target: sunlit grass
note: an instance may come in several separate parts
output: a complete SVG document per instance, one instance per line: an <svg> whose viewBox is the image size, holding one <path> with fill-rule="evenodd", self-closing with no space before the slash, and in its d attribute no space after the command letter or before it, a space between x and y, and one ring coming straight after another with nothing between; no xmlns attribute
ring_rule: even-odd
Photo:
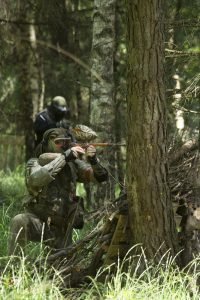
<svg viewBox="0 0 200 300"><path fill-rule="evenodd" d="M91 283L77 288L60 289L61 285L63 288L63 280L57 271L48 267L44 262L44 256L43 252L38 252L38 256L37 263L41 257L41 264L36 266L34 262L30 262L28 258L23 256L23 251L21 257L7 258L7 263L2 272L0 278L0 299L70 299L91 300L95 299L116 300L152 299L153 300L183 300L190 299L195 300L199 299L199 288L197 283L199 276L198 266L200 262L198 258L191 263L191 267L186 270L180 271L172 259L167 255L156 265L147 261L143 254L139 256L127 257L121 264L119 261L113 273L113 266L103 267L99 270L95 278L90 278Z"/></svg>
<svg viewBox="0 0 200 300"><path fill-rule="evenodd" d="M86 299L125 300L147 299L158 300L174 300L199 299L199 288L197 283L199 279L200 274L198 270L199 260L198 258L191 263L187 270L180 271L174 262L174 260L169 257L161 259L160 263L156 265L147 261L143 253L141 256L130 257L124 260L122 264L118 264L115 274L113 275L109 271L109 267L100 269L95 279L91 277L91 282L90 287L85 290L80 299ZM104 281L101 280L103 273L107 274ZM144 261L145 263L145 269L144 266Z"/></svg>
<svg viewBox="0 0 200 300"><path fill-rule="evenodd" d="M52 273L43 261L42 266L35 265L33 261L28 258L23 256L23 250L20 257L1 258L1 261L6 260L7 262L3 270L1 270L0 283L0 299L25 299L23 300L32 299L55 299L64 299L59 287L62 282L62 280L56 272ZM38 253L38 259L41 255L41 260L43 257L42 253Z"/></svg>
<svg viewBox="0 0 200 300"><path fill-rule="evenodd" d="M29 243L29 256L27 256L21 251L21 257L7 257L6 254L8 231L10 219L22 209L25 190L24 175L22 168L10 173L5 173L1 171L0 186L0 195L3 202L0 207L0 216L1 220L0 227L1 240L0 255L0 300L9 299L32 299L36 300L41 299L78 299L91 300L95 299L116 300L137 300L141 299L164 300L183 300L190 299L195 300L199 299L199 270L200 258L195 259L187 269L180 271L173 260L168 253L155 265L147 260L144 254L131 257L127 255L123 262L118 264L113 273L113 266L103 266L98 272L95 278L90 278L91 283L74 289L68 289L61 292L60 286L63 286L63 280L57 271L47 266L45 262L49 252L39 243ZM73 239L76 241L83 237L94 228L94 224L87 222L83 229L74 231ZM79 192L82 197L83 187L79 185Z"/></svg>

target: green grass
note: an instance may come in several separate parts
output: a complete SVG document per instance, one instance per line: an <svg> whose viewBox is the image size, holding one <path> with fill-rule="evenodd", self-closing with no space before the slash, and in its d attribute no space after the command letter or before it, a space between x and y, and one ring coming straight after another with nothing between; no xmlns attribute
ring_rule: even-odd
<svg viewBox="0 0 200 300"><path fill-rule="evenodd" d="M62 283L62 279L55 270L50 272L49 268L43 263L42 266L36 267L35 258L40 261L44 261L45 253L42 245L33 243L29 245L31 254L28 258L24 256L23 251L21 257L16 257L10 258L6 256L7 241L9 224L11 218L17 213L21 212L23 198L25 191L23 168L19 168L13 172L8 173L0 172L0 196L4 201L0 208L0 215L1 219L0 230L1 237L0 258L0 300L11 299L17 300L20 299L29 299L40 300L47 299L51 300L60 299L78 299L91 300L95 299L116 300L143 300L147 299L158 300L182 300L191 299L195 300L200 299L197 279L199 282L199 269L200 259L198 258L192 262L191 267L180 272L173 260L166 255L156 266L146 260L144 255L125 259L123 263L117 266L115 273L111 272L111 268L107 267L100 270L95 278L91 278L91 283L88 285L84 285L76 289L67 289L63 295L59 287ZM74 234L74 240L78 240L93 228L94 224L86 224L83 230L76 230ZM82 188L80 185L78 193L82 194Z"/></svg>
<svg viewBox="0 0 200 300"><path fill-rule="evenodd" d="M40 266L36 268L35 264L22 255L22 258L13 258L7 259L7 263L2 272L0 278L0 299L47 299L51 300L60 299L68 299L91 300L95 299L116 300L144 300L148 299L157 300L199 300L199 288L197 283L200 273L197 271L199 263L199 259L194 260L190 269L180 272L172 259L168 258L162 261L156 266L151 263L147 262L146 258L142 255L126 259L122 263L117 265L114 276L111 267L103 268L100 270L95 278L91 278L91 283L75 289L66 289L63 294L58 286L62 286L62 279L56 271L52 272L44 263ZM38 251L38 257L43 258L43 253ZM145 260L145 267L143 270L144 264Z"/></svg>
<svg viewBox="0 0 200 300"><path fill-rule="evenodd" d="M18 167L15 171L6 173L0 170L0 196L1 200L0 211L0 220L1 218L0 229L1 243L0 252L0 256L6 255L7 247L7 242L9 225L11 218L22 210L24 194L25 194L24 171L23 167Z"/></svg>
<svg viewBox="0 0 200 300"><path fill-rule="evenodd" d="M137 258L136 257L131 259L125 260L122 264L117 266L117 270L114 276L110 275L107 275L105 280L100 284L99 278L101 278L103 273L108 271L109 268L101 270L97 275L96 278L91 279L92 282L89 289L88 287L79 299L86 299L125 300L143 300L147 299L158 300L182 300L191 299L200 300L199 288L197 282L200 274L197 270L197 266L199 265L199 259L194 260L191 264L191 268L181 272L171 259L164 263L162 261L156 267L152 263L148 263L145 259ZM141 273L141 264L142 260L147 264ZM124 264L127 264L127 260L129 265L128 271L124 272Z"/></svg>
<svg viewBox="0 0 200 300"><path fill-rule="evenodd" d="M21 258L14 257L7 259L7 263L2 272L0 278L0 299L11 299L15 300L19 299L25 299L23 300L32 299L42 300L45 299L64 299L64 298L59 289L59 284L60 286L61 282L58 275L50 273L49 269L44 265L40 268L36 267L33 262L28 261L27 258L22 256ZM1 260L6 259L5 257Z"/></svg>
<svg viewBox="0 0 200 300"><path fill-rule="evenodd" d="M1 243L0 252L0 300L10 299L16 300L20 299L24 300L31 299L62 299L62 295L58 288L58 276L52 276L50 281L49 271L44 267L40 273L37 268L24 257L18 258L10 258L6 256L7 250L7 243L9 224L12 217L23 210L23 200L25 193L24 170L22 166L11 172L0 172L0 197L1 201L0 210L0 217L1 221L0 226ZM42 256L42 248L38 245L32 244L34 245L30 245L30 250L33 257Z"/></svg>
<svg viewBox="0 0 200 300"><path fill-rule="evenodd" d="M12 203L18 200L18 201L22 200L22 198L25 192L24 172L24 170L23 166L19 166L16 170L12 172L8 172L0 171L0 196L7 205Z"/></svg>

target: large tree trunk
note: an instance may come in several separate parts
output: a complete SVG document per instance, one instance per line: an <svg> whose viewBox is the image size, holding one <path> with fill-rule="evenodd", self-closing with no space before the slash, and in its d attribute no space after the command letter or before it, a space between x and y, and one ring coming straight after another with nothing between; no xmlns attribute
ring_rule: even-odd
<svg viewBox="0 0 200 300"><path fill-rule="evenodd" d="M171 249L171 253L175 254L176 236L175 225L167 178L168 172L166 144L166 117L165 94L163 78L164 74L163 70L164 48L162 11L163 5L162 0L145 1L131 0L127 0L128 22L128 86L127 109L128 113L127 120L128 133L127 160L127 187L129 203L130 219L130 223L132 234L132 240L133 244L141 243L145 249L147 257L153 258L157 252L156 258L159 259L167 250Z"/></svg>
<svg viewBox="0 0 200 300"><path fill-rule="evenodd" d="M91 93L91 116L90 120L92 128L97 132L99 140L112 142L114 138L114 134L113 130L114 126L114 86L113 63L114 56L115 26L115 0L94 0L94 18L93 29L92 52L92 60ZM114 198L114 183L112 177L109 182L105 188L105 186L96 192L94 197L96 202L100 198ZM101 154L101 159L113 175L114 157L114 149L102 149ZM102 79L102 81L97 80L93 73L97 73ZM110 165L107 165L109 161Z"/></svg>

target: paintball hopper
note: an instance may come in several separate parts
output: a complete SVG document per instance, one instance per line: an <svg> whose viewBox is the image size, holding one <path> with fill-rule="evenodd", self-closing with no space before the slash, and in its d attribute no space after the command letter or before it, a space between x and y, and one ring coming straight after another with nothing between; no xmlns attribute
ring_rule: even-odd
<svg viewBox="0 0 200 300"><path fill-rule="evenodd" d="M96 132L92 130L92 129L87 126L79 124L72 128L72 130L71 130L77 141L86 142L90 142L96 138L97 136Z"/></svg>

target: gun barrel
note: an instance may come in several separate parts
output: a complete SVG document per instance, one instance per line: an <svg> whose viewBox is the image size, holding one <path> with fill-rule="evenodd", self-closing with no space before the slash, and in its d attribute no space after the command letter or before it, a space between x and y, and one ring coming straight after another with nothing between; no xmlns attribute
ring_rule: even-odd
<svg viewBox="0 0 200 300"><path fill-rule="evenodd" d="M86 148L90 146L91 145L95 147L105 147L110 146L110 147L114 146L118 147L125 146L127 145L124 143L116 143L102 142L98 142L96 143L72 143L71 146L79 146L83 148Z"/></svg>
<svg viewBox="0 0 200 300"><path fill-rule="evenodd" d="M102 142L97 143L99 142L96 143L90 143L86 144L86 148L87 147L90 145L94 146L95 147L103 147L112 146L110 147L115 146L120 146L118 147L122 146L126 146L126 144L124 143L119 144L121 143L114 143L104 142L106 143Z"/></svg>

